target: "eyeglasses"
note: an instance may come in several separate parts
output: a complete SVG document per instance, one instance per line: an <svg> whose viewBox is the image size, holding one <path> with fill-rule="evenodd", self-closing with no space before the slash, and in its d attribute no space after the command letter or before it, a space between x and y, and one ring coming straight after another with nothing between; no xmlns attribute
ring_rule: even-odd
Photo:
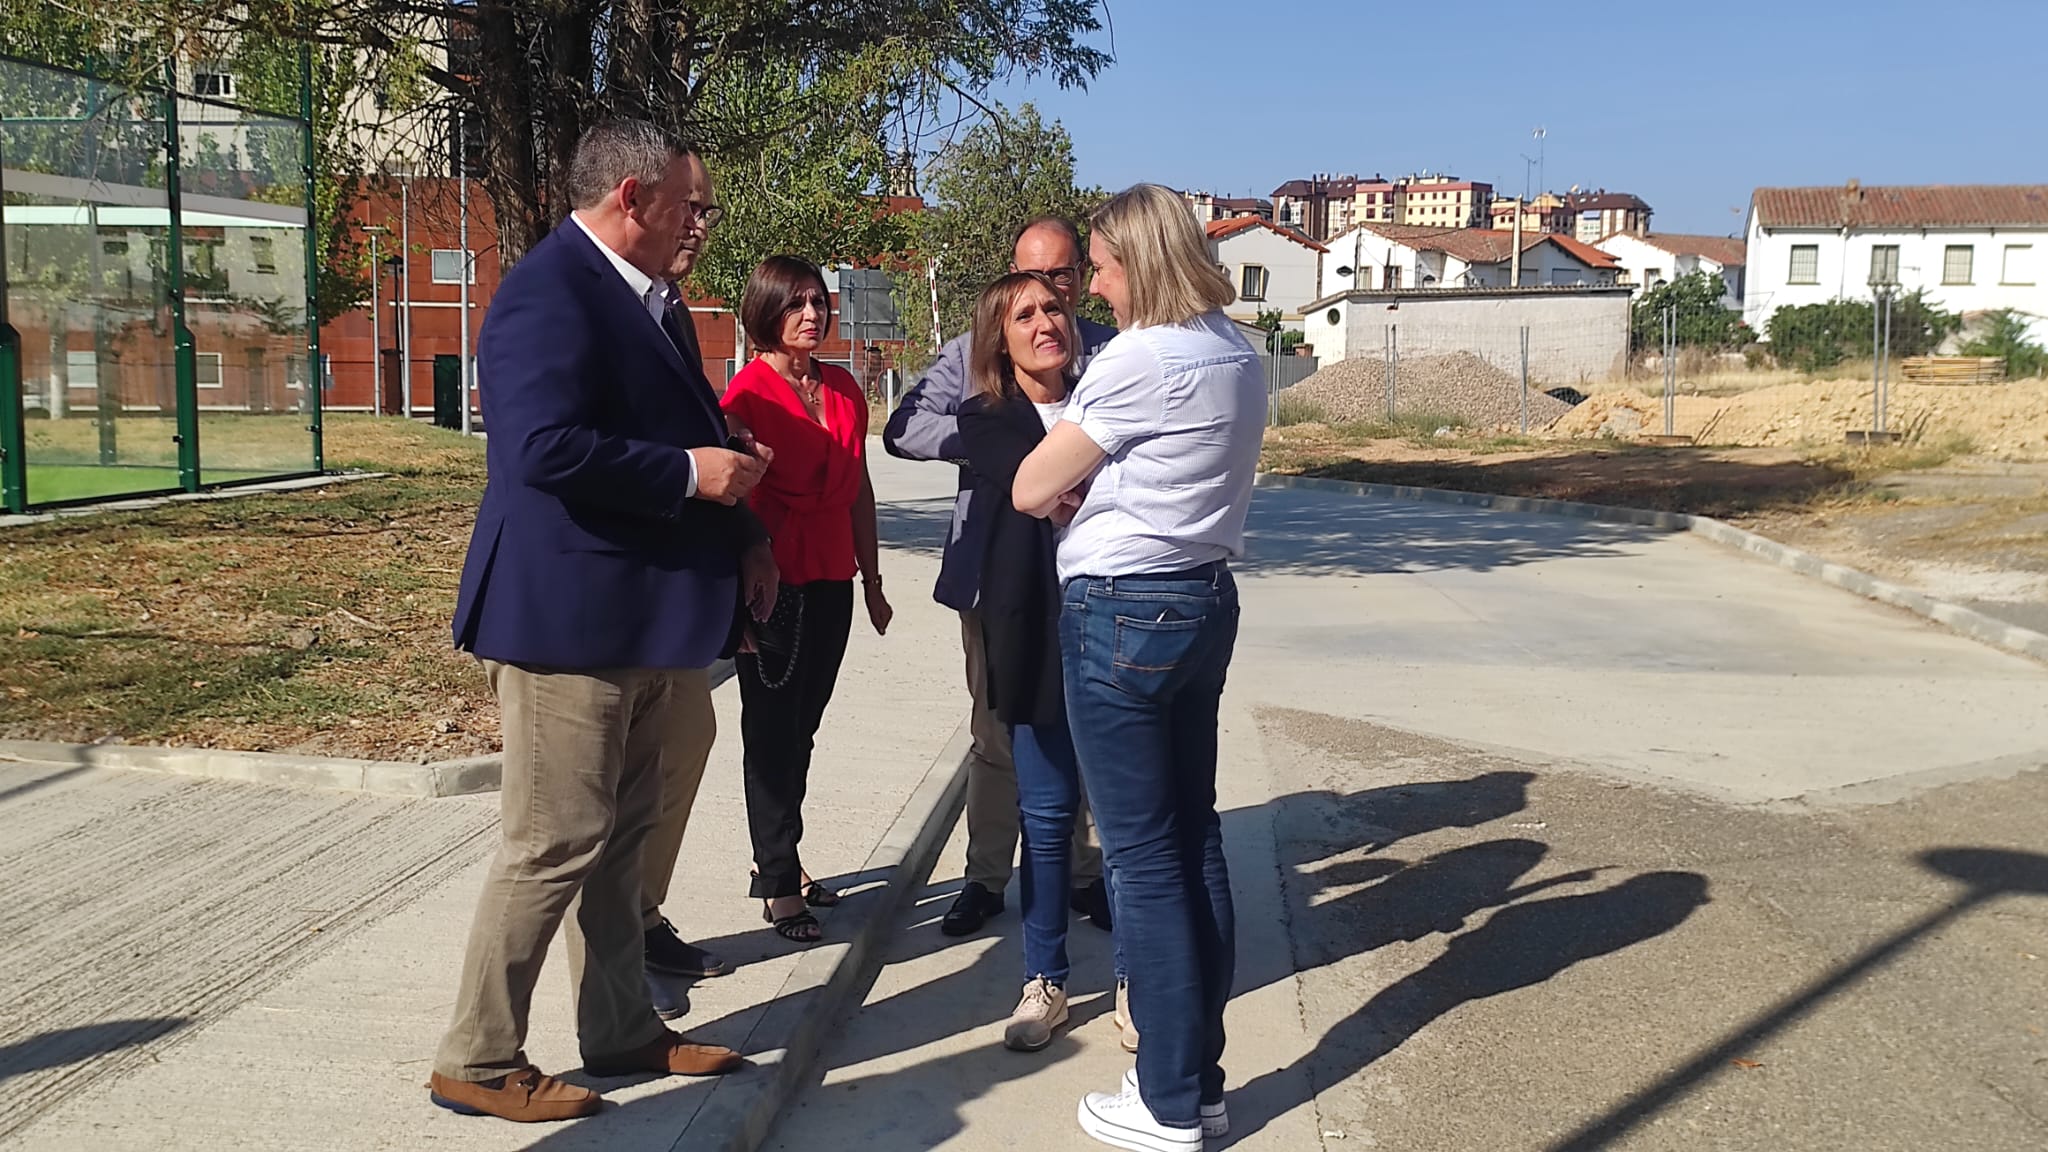
<svg viewBox="0 0 2048 1152"><path fill-rule="evenodd" d="M1061 289L1071 288L1084 276L1085 270L1077 266L1070 265L1056 268L1037 270Z"/></svg>
<svg viewBox="0 0 2048 1152"><path fill-rule="evenodd" d="M695 201L685 201L697 220L702 223L707 230L715 227L723 220L725 213L723 208L716 204L701 204Z"/></svg>
<svg viewBox="0 0 2048 1152"><path fill-rule="evenodd" d="M791 298L787 307L787 313L796 313L808 306L814 308L822 314L830 312L830 298L820 296L816 293L805 293Z"/></svg>

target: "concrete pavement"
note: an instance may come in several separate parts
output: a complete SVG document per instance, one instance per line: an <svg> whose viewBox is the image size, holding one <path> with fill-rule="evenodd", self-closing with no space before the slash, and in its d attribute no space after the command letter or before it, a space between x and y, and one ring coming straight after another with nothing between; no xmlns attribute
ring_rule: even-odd
<svg viewBox="0 0 2048 1152"><path fill-rule="evenodd" d="M16 892L0 912L0 1023L0 1147L43 1150L128 1148L341 1150L575 1148L688 1149L700 1120L727 1137L737 1131L706 1081L599 1082L616 1106L583 1123L544 1130L456 1116L430 1106L422 1086L449 1010L475 895L495 839L496 796L409 800L95 769L0 765L0 856ZM806 864L856 894L824 918L828 944L806 952L775 937L745 894L749 858L741 786L737 685L715 692L720 731L666 909L684 933L739 963L734 975L693 985L687 1031L758 1055L764 1020L795 1007L873 901L878 876L862 873L946 753L966 711L956 616L929 601L936 543L898 536L916 549L889 551L883 567L898 615L886 639L859 620L820 743L806 810ZM536 997L529 1055L552 1072L577 1068L565 958L559 940ZM922 470L891 490L906 500L945 499L952 489L942 470ZM727 1096L762 1091L777 1071L769 1061L716 1085Z"/></svg>
<svg viewBox="0 0 2048 1152"><path fill-rule="evenodd" d="M2048 781L2048 670L1682 533L1301 491L1261 491L1254 509L1252 555L1239 567L1245 617L1223 720L1222 800L1239 913L1240 975L1229 1017L1232 1138L1211 1148L1592 1149L2034 1149L2048 1141L2048 836L2038 818ZM1090 1148L1071 1118L1081 1092L1112 1089L1127 1064L1107 1017L1107 942L1077 920L1074 1024L1043 1054L1002 1051L999 1030L1021 980L1014 908L971 941L946 941L933 925L960 879L957 841L864 1006L824 1057L821 1081L770 1133L771 1148Z"/></svg>
<svg viewBox="0 0 2048 1152"><path fill-rule="evenodd" d="M1643 529L1307 492L1260 492L1244 583L1245 621L1225 710L1223 798L1240 918L1240 985L1230 1016L1233 1143L1272 1148L2037 1148L2047 1142L2048 916L2042 904L2048 671L1695 539ZM426 801L303 793L228 782L0 767L0 850L18 894L0 914L0 980L26 991L0 1006L0 1146L31 1148L687 1148L710 1087L661 1080L617 1087L605 1116L543 1131L453 1117L427 1106L419 1086L441 1028L496 806L490 796ZM774 1148L1087 1147L1070 1118L1079 1092L1113 1087L1125 1064L1107 1022L1107 938L1077 924L1076 1027L1036 1057L1000 1051L998 1025L1018 994L1014 908L983 939L948 941L932 925L959 880L958 838L918 905L887 942L890 964L824 1055L821 1079L768 1137ZM947 468L876 460L897 625L884 641L859 628L821 744L806 853L821 874L858 872L956 729L963 710L955 618L927 600L952 488ZM688 1028L739 1044L786 1006L799 963L745 901L736 691L717 694L722 729L669 911L686 932L741 961L737 975L696 985ZM537 996L532 1055L549 1069L576 1064L560 955Z"/></svg>

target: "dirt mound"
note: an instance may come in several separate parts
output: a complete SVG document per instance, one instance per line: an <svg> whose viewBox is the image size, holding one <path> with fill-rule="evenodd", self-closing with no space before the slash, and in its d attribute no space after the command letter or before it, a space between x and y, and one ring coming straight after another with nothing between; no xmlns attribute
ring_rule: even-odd
<svg viewBox="0 0 2048 1152"><path fill-rule="evenodd" d="M1790 446L1841 442L1845 431L1869 429L1874 419L1870 381L1840 380L1782 385L1728 397L1676 396L1675 431L1711 445ZM1958 387L1894 383L1888 393L1887 429L1929 437L1966 436L1978 453L2013 459L2048 457L2048 380L2035 379L1980 386ZM1663 431L1662 399L1630 391L1597 393L1549 427L1552 434L1571 438L1620 437Z"/></svg>
<svg viewBox="0 0 2048 1152"><path fill-rule="evenodd" d="M1401 358L1395 383L1395 413L1434 416L1476 430L1510 430L1521 426L1521 386L1517 377L1468 352ZM1369 423L1387 419L1387 384L1384 364L1375 358L1343 360L1312 374L1285 394L1316 406L1330 423ZM1527 401L1531 428L1543 428L1571 409L1568 404L1532 387Z"/></svg>

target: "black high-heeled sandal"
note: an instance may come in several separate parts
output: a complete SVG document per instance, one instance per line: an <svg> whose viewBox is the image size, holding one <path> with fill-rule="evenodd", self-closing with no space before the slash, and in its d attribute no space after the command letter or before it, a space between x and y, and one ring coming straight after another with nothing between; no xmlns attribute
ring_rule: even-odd
<svg viewBox="0 0 2048 1152"><path fill-rule="evenodd" d="M777 934L790 941L802 944L818 943L822 938L822 925L808 909L780 919L773 916L770 901L764 900L763 917L765 922L769 923Z"/></svg>
<svg viewBox="0 0 2048 1152"><path fill-rule="evenodd" d="M803 897L807 906L813 908L832 908L840 904L844 898L842 893L824 888L817 880L813 880L800 889L800 893Z"/></svg>

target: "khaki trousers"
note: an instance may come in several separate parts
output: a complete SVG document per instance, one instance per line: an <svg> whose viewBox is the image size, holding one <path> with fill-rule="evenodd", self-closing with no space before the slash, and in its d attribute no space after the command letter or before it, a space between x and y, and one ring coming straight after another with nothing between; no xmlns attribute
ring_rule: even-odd
<svg viewBox="0 0 2048 1152"><path fill-rule="evenodd" d="M962 644L972 702L970 725L973 742L968 759L968 783L965 807L968 835L965 880L979 884L994 894L1003 892L1012 874L1019 837L1020 821L1016 778L1007 729L988 702L985 650L978 612L961 612ZM1102 855L1094 837L1093 820L1084 794L1081 799L1072 846L1072 880L1076 887L1087 886L1102 876Z"/></svg>
<svg viewBox="0 0 2048 1152"><path fill-rule="evenodd" d="M642 928L649 931L662 923L662 913L690 816L717 733L717 721L707 669L672 671L661 763L663 791L659 818L642 849Z"/></svg>
<svg viewBox="0 0 2048 1152"><path fill-rule="evenodd" d="M435 1071L465 1081L489 1080L522 1068L532 995L552 938L573 906L579 938L569 950L579 1043L585 1060L613 1056L653 1042L665 1028L652 1009L644 973L642 929L642 854L662 807L662 760L668 729L670 673L655 670L557 671L486 661L484 667L500 703L504 745L500 845L486 877L467 945L453 1021L436 1054Z"/></svg>

